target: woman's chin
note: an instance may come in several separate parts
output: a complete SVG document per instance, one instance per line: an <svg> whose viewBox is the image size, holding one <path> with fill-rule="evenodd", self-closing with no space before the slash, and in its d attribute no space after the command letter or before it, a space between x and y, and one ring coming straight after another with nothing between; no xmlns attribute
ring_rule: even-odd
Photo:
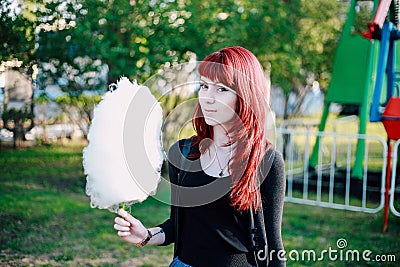
<svg viewBox="0 0 400 267"><path fill-rule="evenodd" d="M209 117L204 117L206 124L210 126L215 126L219 124L216 120Z"/></svg>

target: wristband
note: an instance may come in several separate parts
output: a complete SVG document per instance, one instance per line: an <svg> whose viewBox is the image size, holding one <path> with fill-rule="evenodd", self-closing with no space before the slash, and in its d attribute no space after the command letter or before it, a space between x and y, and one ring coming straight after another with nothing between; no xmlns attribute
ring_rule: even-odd
<svg viewBox="0 0 400 267"><path fill-rule="evenodd" d="M151 231L147 229L148 234L147 237L146 237L140 242L136 244L136 246L141 247L145 246L149 241L152 237L153 236L151 232L149 232Z"/></svg>

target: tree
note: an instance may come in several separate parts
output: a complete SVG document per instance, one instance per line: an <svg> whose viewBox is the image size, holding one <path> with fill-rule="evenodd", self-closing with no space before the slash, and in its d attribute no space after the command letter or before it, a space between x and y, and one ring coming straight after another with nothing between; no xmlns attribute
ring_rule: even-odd
<svg viewBox="0 0 400 267"><path fill-rule="evenodd" d="M59 25L60 18L50 12L51 20L46 12L39 16L45 25L40 27L38 57L42 74L41 85L43 89L49 83L57 83L68 95L58 98L56 101L64 111L69 113L71 119L79 124L82 130L86 133L79 117L90 123L91 118L87 108L93 108L93 105L82 105L87 99L82 101L82 91L104 89L106 84L115 82L123 75L138 80L142 83L157 71L157 69L167 62L176 62L187 59L186 52L172 50L169 44L171 38L188 15L183 9L184 5L176 2L152 1L133 1L117 0L109 2L105 1L86 0L74 5L65 4L63 8L71 12L62 24L68 25L61 29L52 25ZM50 3L44 3L47 9L61 9L62 1L54 1ZM102 73L106 75L106 79Z"/></svg>
<svg viewBox="0 0 400 267"><path fill-rule="evenodd" d="M263 2L259 1L231 0L219 1L170 1L120 0L108 1L86 0L72 0L70 1L39 1L36 13L38 24L38 38L39 44L37 58L42 64L43 72L55 82L65 73L69 74L61 78L68 86L68 90L77 90L77 84L65 82L72 77L99 71L99 66L108 66L108 78L106 83L114 82L122 75L144 81L166 62L182 62L189 59L188 53L195 53L198 59L224 46L233 45L243 45L254 52L266 68L272 67L272 82L286 90L303 85L308 75L314 75L324 88L328 82L332 59L343 20L345 2L326 0L309 1L301 0ZM100 82L85 83L89 88L93 85L102 85ZM84 66L76 66L82 65L82 61L87 62Z"/></svg>
<svg viewBox="0 0 400 267"><path fill-rule="evenodd" d="M328 83L333 55L342 24L345 4L339 1L324 0L310 1L301 0L262 2L263 1L227 0L218 2L212 1L158 1L130 0L98 1L94 0L74 1L79 4L71 5L70 12L76 16L69 15L70 21L65 20L65 25L75 25L58 31L41 31L39 41L39 57L44 62L51 62L60 66L66 62L73 67L75 59L89 57L92 61L99 60L108 67L108 83L114 82L122 75L135 78L142 82L155 73L160 66L167 62L182 62L189 59L188 53L196 53L198 60L222 47L232 45L242 45L253 51L265 67L272 69L271 77L274 84L284 88L287 92L304 84L309 75L313 75L324 87ZM55 1L50 8L54 9L64 3Z"/></svg>
<svg viewBox="0 0 400 267"><path fill-rule="evenodd" d="M86 139L88 132L88 127L93 117L93 110L95 105L100 102L102 96L98 95L90 96L82 94L78 96L70 96L66 95L57 97L55 101L61 108L64 113L69 115L68 117L74 124L79 126Z"/></svg>
<svg viewBox="0 0 400 267"><path fill-rule="evenodd" d="M29 66L34 62L35 40L35 20L28 8L24 5L15 6L12 0L3 0L0 4L0 38L2 41L2 45L0 51L0 62L2 65L7 61L17 59L23 62L25 66Z"/></svg>
<svg viewBox="0 0 400 267"><path fill-rule="evenodd" d="M47 84L57 84L71 97L78 97L84 90L98 90L115 81L123 75L142 83L154 74L161 67L188 61L195 54L199 61L206 55L225 46L241 45L254 52L266 69L271 70L272 83L284 89L287 94L292 90L303 90L306 84L316 78L324 88L329 83L332 60L343 20L345 1L320 0L312 1L301 0L275 1L221 0L217 3L211 0L197 1L167 1L125 0L101 1L95 0L43 1L37 0L33 15L35 17L38 48L35 55L41 71L40 88L45 88Z"/></svg>
<svg viewBox="0 0 400 267"><path fill-rule="evenodd" d="M34 127L34 117L31 109L27 105L22 109L18 110L14 108L10 109L5 108L2 115L2 119L4 123L4 128L13 133L13 145L14 149L18 147L21 147L22 143L25 139L25 134L29 131Z"/></svg>
<svg viewBox="0 0 400 267"><path fill-rule="evenodd" d="M284 89L286 93L295 88L303 86L311 74L325 87L329 81L334 53L343 22L347 4L339 1L324 0L310 1L302 0L280 1L236 1L226 0L217 2L213 1L193 1L188 3L186 8L192 15L184 26L185 30L191 38L186 38L186 42L181 42L181 49L186 49L195 52L200 60L206 55L225 46L234 45L241 45L252 51L260 60L265 69L271 69L271 77L272 83Z"/></svg>
<svg viewBox="0 0 400 267"><path fill-rule="evenodd" d="M185 58L184 52L175 56L176 51L170 50L168 43L176 31L176 27L187 14L179 8L179 4L175 2L153 1L149 2L144 0L132 1L120 0L108 1L86 0L75 6L73 20L64 23L74 26L60 30L40 32L38 56L42 62L51 63L51 67L43 65L44 72L55 82L65 70L66 66L76 70L77 58L83 58L102 62L96 66L108 66L108 83L115 82L122 75L135 78L142 82L155 73L158 67L167 62L181 57ZM99 71L95 67L86 65L91 71ZM79 74L75 70L75 77ZM62 5L60 0L57 5ZM70 79L71 75L66 79Z"/></svg>
<svg viewBox="0 0 400 267"><path fill-rule="evenodd" d="M36 21L28 2L20 1L15 4L14 1L5 0L0 3L0 38L3 42L0 52L0 73L10 69L15 69L27 77L29 83L32 83L32 76L36 75L35 70L35 33ZM4 106L1 116L5 128L13 133L13 148L20 147L25 138L25 133L34 128L34 123L33 108L34 110L33 93L30 105L28 103L21 109L12 108L8 110L8 99L6 90L5 89Z"/></svg>

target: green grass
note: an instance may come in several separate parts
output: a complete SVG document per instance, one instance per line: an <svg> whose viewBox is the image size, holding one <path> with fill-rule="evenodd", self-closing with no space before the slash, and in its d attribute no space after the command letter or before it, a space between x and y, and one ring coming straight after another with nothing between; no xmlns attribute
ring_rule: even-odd
<svg viewBox="0 0 400 267"><path fill-rule="evenodd" d="M89 208L89 200L84 191L85 179L82 168L82 146L76 145L31 148L15 151L2 149L0 155L0 266L167 266L172 257L173 246L138 248L119 239L113 229L115 215L108 211ZM300 252L313 248L317 254L328 248L337 249L336 242L339 238L345 238L348 243L348 248L362 251L368 249L375 254L395 254L398 263L400 259L400 218L390 216L388 233L382 233L382 212L375 214L368 214L286 203L284 211L283 230L283 238L286 251L296 250ZM148 226L156 225L168 217L170 207L150 197L144 203L133 205L133 214ZM288 266L366 266L366 262L327 261L327 255L325 262L314 262L310 261L288 262ZM367 266L379 266L371 262Z"/></svg>

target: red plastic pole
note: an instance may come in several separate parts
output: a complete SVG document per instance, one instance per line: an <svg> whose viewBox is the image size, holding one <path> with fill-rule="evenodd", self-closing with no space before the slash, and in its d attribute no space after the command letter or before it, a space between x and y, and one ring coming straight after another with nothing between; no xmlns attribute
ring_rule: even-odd
<svg viewBox="0 0 400 267"><path fill-rule="evenodd" d="M392 1L393 0L381 0L378 6L373 20L373 24L378 26L381 30L384 23L389 10L390 5Z"/></svg>
<svg viewBox="0 0 400 267"><path fill-rule="evenodd" d="M388 146L387 164L386 177L385 196L384 214L383 223L383 232L387 232L388 226L389 206L389 194L391 182L391 158L392 150L391 141L389 138L387 142Z"/></svg>
<svg viewBox="0 0 400 267"><path fill-rule="evenodd" d="M392 1L393 0L380 0L380 1L377 8L372 22L368 23L368 25L369 31L367 32L362 33L362 36L369 39L373 39L376 38L375 33L382 29L384 23L389 10L390 5Z"/></svg>

